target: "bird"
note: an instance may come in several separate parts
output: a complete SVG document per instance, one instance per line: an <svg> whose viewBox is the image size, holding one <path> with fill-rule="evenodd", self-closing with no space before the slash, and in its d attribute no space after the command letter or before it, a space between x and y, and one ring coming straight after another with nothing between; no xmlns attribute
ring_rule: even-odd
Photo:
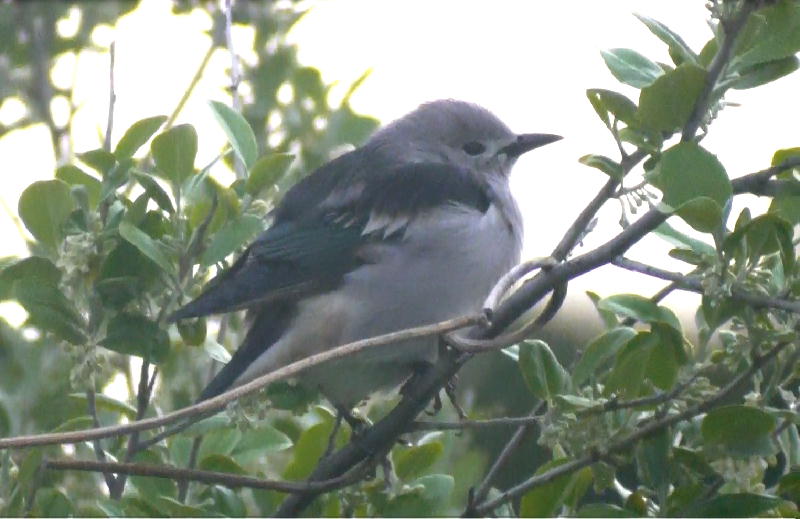
<svg viewBox="0 0 800 519"><path fill-rule="evenodd" d="M523 240L522 216L508 185L511 169L521 154L561 139L558 135L539 133L516 134L488 109L465 101L447 99L428 102L377 131L365 144L324 164L289 189L271 213L271 225L248 246L235 262L207 285L196 298L171 315L170 322L246 309L248 328L244 340L229 361L203 390L197 401L203 401L298 360L350 342L477 312L498 278L519 262ZM339 409L351 409L375 393L400 386L423 362L435 362L438 352L437 339L429 337L381 346L315 366L300 374L298 382L318 391Z"/></svg>

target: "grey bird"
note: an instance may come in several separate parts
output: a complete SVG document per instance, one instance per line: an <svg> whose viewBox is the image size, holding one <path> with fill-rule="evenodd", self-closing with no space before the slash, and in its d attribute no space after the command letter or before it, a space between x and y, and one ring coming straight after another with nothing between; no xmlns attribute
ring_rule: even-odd
<svg viewBox="0 0 800 519"><path fill-rule="evenodd" d="M523 232L520 212L509 189L509 173L519 155L562 138L551 134L515 134L486 108L454 99L429 102L375 133L366 144L323 165L290 189L272 214L272 225L247 248L232 266L212 281L202 294L172 315L173 320L248 309L249 329L242 345L199 397L202 401L298 360L349 342L476 312L497 280L519 261ZM434 337L381 346L313 368L303 373L299 381L320 390L336 407L349 409L374 392L395 387L407 379L421 362L435 362L438 349Z"/></svg>

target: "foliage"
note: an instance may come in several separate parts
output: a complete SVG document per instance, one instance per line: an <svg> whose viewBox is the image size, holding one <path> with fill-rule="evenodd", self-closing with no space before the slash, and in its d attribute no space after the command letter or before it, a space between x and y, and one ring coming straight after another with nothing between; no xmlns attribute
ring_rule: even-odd
<svg viewBox="0 0 800 519"><path fill-rule="evenodd" d="M555 353L545 341L525 341L486 361L495 368L495 400L474 402L471 416L486 417L509 413L504 397L517 403L516 414L535 409L535 438L490 481L482 482L507 436L499 427L457 435L453 431L413 432L414 424L401 424L406 443L390 449L395 476L359 479L355 484L318 496L306 512L315 515L431 515L463 512L533 516L796 515L800 484L798 305L800 268L796 260L799 149L776 150L771 170L756 184L733 183L725 166L701 141L730 88L755 88L795 70L799 48L800 4L794 1L742 2L711 2L713 36L702 50L691 49L678 34L656 20L638 17L668 48L673 64L656 63L633 49L613 49L601 55L616 79L639 90L638 102L611 90L589 89L588 100L620 149L620 159L588 154L581 162L606 174L622 209L624 233L648 217L630 223L635 207L650 205L652 213L673 218L647 230L676 246L669 254L689 265L673 286L703 294L695 317L701 340L693 345L672 310L644 294L589 295L606 329L586 344L573 359ZM116 143L86 151L56 171L54 179L32 183L19 199L19 217L33 239L30 257L4 259L0 273L0 296L22 304L29 316L22 333L0 322L0 437L78 430L139 419L188 405L203 387L211 359L227 360L226 346L236 344L242 328L241 315L167 326L165 317L193 294L265 226L265 215L284 187L329 158L341 144L359 144L377 125L373 119L354 114L346 100L333 109L318 70L296 63L295 50L280 39L299 13L247 2L238 4L233 22L254 25L257 61L243 72L255 96L241 112L218 102L210 105L230 144L219 156L239 175L227 186L196 161L197 129L154 114L132 125ZM206 472L297 481L310 477L328 447L340 448L360 438L337 426L333 412L287 382L271 386L262 398L248 398L152 446L145 443L155 432L75 444L69 458L128 461L149 466L195 467ZM53 470L47 460L64 458L68 451L59 445L0 452L0 509L3 515L269 515L279 510L282 492L194 482L189 490L177 479ZM67 49L81 49L95 20L112 21L132 4L81 5L87 22L72 42L50 41L44 56L26 57L8 41L1 50L32 71ZM53 25L66 11L60 4L12 3L0 4L0 9ZM767 213L730 215L732 197L747 191L773 197ZM672 279L662 270L609 256L617 266ZM115 398L102 392L116 376L126 381L128 398ZM210 7L216 43L224 46L224 14ZM367 411L367 421L385 416L393 402L377 401ZM278 102L277 89L288 82L294 93L289 103ZM644 159L642 179L634 179L634 166ZM272 113L280 114L280 129L269 124ZM68 129L52 127L55 143ZM109 495L96 495L101 476ZM189 2L176 2L176 11L194 8ZM36 118L36 98L25 98ZM193 439L203 436L201 447L193 453Z"/></svg>

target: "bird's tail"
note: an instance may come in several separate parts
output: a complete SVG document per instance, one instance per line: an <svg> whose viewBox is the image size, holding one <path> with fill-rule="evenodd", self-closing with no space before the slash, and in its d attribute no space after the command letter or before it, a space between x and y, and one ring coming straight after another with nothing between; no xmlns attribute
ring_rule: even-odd
<svg viewBox="0 0 800 519"><path fill-rule="evenodd" d="M197 400L199 402L215 397L233 387L240 376L273 344L284 334L295 314L295 305L287 302L264 305L257 309L252 310L248 318L251 324L246 337L231 359L205 388Z"/></svg>

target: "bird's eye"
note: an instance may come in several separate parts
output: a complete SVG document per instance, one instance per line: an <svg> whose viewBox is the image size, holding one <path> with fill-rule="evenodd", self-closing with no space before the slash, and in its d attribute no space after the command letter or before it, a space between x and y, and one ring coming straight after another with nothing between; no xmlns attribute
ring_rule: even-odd
<svg viewBox="0 0 800 519"><path fill-rule="evenodd" d="M485 151L485 146L481 143L476 141L472 141L463 145L463 150L468 154L474 156L479 155Z"/></svg>

